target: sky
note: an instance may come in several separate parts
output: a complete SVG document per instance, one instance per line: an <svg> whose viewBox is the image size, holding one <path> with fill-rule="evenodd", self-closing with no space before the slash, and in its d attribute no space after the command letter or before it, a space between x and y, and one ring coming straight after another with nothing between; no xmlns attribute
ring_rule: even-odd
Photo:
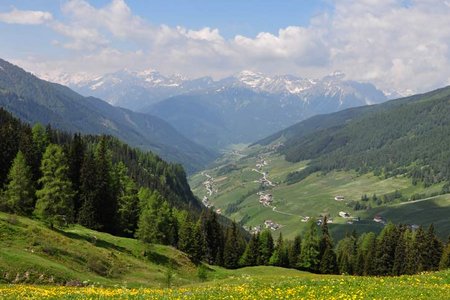
<svg viewBox="0 0 450 300"><path fill-rule="evenodd" d="M132 70L155 69L166 75L179 74L192 78L210 76L219 79L246 69L271 75L289 74L307 78L319 78L336 71L344 72L346 79L372 83L384 91L407 94L427 91L450 84L450 0L229 0L225 1L183 0L164 1L122 0L49 0L18 1L0 0L0 57L16 64L44 78L61 82L83 80L126 68Z"/></svg>

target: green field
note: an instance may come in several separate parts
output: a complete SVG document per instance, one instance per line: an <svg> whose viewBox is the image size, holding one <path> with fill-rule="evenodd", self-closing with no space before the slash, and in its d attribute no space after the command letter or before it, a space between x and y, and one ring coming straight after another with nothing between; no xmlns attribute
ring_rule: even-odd
<svg viewBox="0 0 450 300"><path fill-rule="evenodd" d="M141 288L137 289L89 287L77 288L50 286L11 285L0 285L0 298L5 299L145 299L300 299L436 299L443 300L450 299L450 271L424 274L412 276L390 277L362 277L303 274L299 273L293 275L291 271L270 267L258 267L239 270L235 275L226 279L178 288L157 289L153 288Z"/></svg>
<svg viewBox="0 0 450 300"><path fill-rule="evenodd" d="M333 171L326 174L315 173L295 184L287 185L284 181L289 173L300 170L306 166L307 162L292 163L285 161L282 156L266 151L262 146L254 146L249 148L241 147L239 155L235 152L224 155L216 165L210 169L203 171L208 175L213 176L217 193L209 197L211 203L229 217L238 221L243 220L242 225L253 227L263 224L265 220L272 220L282 226L280 230L284 236L291 238L302 230L305 223L301 222L302 217L313 217L317 218L321 215L330 215L334 222L329 226L336 237L341 237L347 232L355 231L360 232L371 230L380 231L383 225L373 222L373 218L376 214L380 214L388 220L410 224L428 225L435 222L439 234L445 238L450 232L450 226L443 221L448 218L450 206L450 195L440 197L422 202L417 202L400 205L400 199L388 204L378 204L368 200L372 209L354 211L352 207L346 205L353 200L360 200L362 195L367 194L370 198L374 194L381 196L398 191L402 194L403 198L408 199L414 194L421 194L428 195L439 192L442 187L441 183L427 188L420 184L413 186L409 177L399 176L384 179L371 173L362 175L352 171ZM273 202L271 207L265 207L260 204L257 192L263 190L258 180L263 176L255 171L258 155L262 155L266 160L268 164L262 167L261 171L268 172L268 178L277 185L264 190L273 195ZM206 178L203 172L190 177L190 185L196 195L201 199L206 195L206 190L202 183ZM359 217L361 221L351 224L346 223L350 220L337 216L340 211L348 212L353 219ZM226 211L229 203L234 203L237 208L232 211ZM344 196L344 201L334 201L336 195Z"/></svg>

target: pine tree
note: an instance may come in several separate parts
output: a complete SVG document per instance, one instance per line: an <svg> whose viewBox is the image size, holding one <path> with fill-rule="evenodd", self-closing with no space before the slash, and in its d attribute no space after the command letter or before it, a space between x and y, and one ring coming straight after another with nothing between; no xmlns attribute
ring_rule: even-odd
<svg viewBox="0 0 450 300"><path fill-rule="evenodd" d="M298 259L300 255L301 251L301 237L300 235L296 235L293 242L292 243L288 249L288 254L289 266L292 268L297 268L298 266Z"/></svg>
<svg viewBox="0 0 450 300"><path fill-rule="evenodd" d="M406 261L407 249L407 232L408 230L402 226L399 228L399 232L400 231L395 250L395 253L393 265L392 275L396 275L396 276L400 275L405 274Z"/></svg>
<svg viewBox="0 0 450 300"><path fill-rule="evenodd" d="M114 169L114 175L117 186L116 185L118 200L118 211L117 211L119 227L119 232L126 236L132 237L137 227L137 223L139 215L139 200L137 194L137 189L136 185L132 179L127 175L128 170L123 162L119 162Z"/></svg>
<svg viewBox="0 0 450 300"><path fill-rule="evenodd" d="M269 260L269 264L275 266L281 266L282 262L282 257L284 250L284 243L281 231L280 233L276 243L273 253Z"/></svg>
<svg viewBox="0 0 450 300"><path fill-rule="evenodd" d="M395 251L399 237L399 232L395 225L391 223L388 223L381 232L377 238L376 264L376 275L391 275L393 270L393 266L395 258Z"/></svg>
<svg viewBox="0 0 450 300"><path fill-rule="evenodd" d="M247 244L246 248L239 262L240 267L241 266L255 266L258 264L259 258L259 252L260 246L259 239L260 235L258 232L257 234L253 234L250 240Z"/></svg>
<svg viewBox="0 0 450 300"><path fill-rule="evenodd" d="M32 174L30 169L26 162L25 158L21 151L19 150L8 174L8 181L9 181L4 194L4 199L5 203L2 205L10 212L22 215L29 215L33 211L34 199L34 193L35 193L32 180Z"/></svg>
<svg viewBox="0 0 450 300"><path fill-rule="evenodd" d="M98 210L101 209L99 196L101 196L98 189L99 188L98 179L98 170L95 158L92 152L86 152L84 156L82 167L80 173L80 188L79 193L80 203L80 207L77 218L78 219L78 223L86 227L97 230L101 228L98 219Z"/></svg>
<svg viewBox="0 0 450 300"><path fill-rule="evenodd" d="M205 255L205 238L203 234L201 221L199 217L197 222L193 228L193 248L192 261L195 263L199 263L204 259Z"/></svg>
<svg viewBox="0 0 450 300"><path fill-rule="evenodd" d="M307 228L304 234L301 247L301 252L298 261L298 265L301 269L313 272L319 272L320 261L319 257L320 253L319 246L319 238L318 234L316 221L314 219L310 219L310 221L308 221Z"/></svg>
<svg viewBox="0 0 450 300"><path fill-rule="evenodd" d="M75 134L69 146L68 155L69 173L69 177L72 183L73 188L75 192L74 202L75 218L78 219L78 214L80 209L82 205L80 188L81 190L81 174L85 157L86 147L83 142L80 134Z"/></svg>
<svg viewBox="0 0 450 300"><path fill-rule="evenodd" d="M438 270L443 251L443 247L442 243L436 235L435 236L434 226L435 225L431 224L428 229L426 235L426 242L428 246L426 252L424 262L424 269L427 271L434 271Z"/></svg>
<svg viewBox="0 0 450 300"><path fill-rule="evenodd" d="M271 232L267 229L261 233L261 234L259 238L259 256L258 265L269 265L269 261L273 253L274 247L273 238Z"/></svg>
<svg viewBox="0 0 450 300"><path fill-rule="evenodd" d="M206 213L202 213L201 217L202 221L202 228L205 244L205 258L208 263L221 265L223 262L223 255L224 239L222 229L218 222L216 213L209 209Z"/></svg>
<svg viewBox="0 0 450 300"><path fill-rule="evenodd" d="M338 270L337 265L336 259L336 255L333 249L333 244L332 239L329 233L327 221L327 217L325 216L322 223L322 236L319 245L320 272L324 274L336 274Z"/></svg>
<svg viewBox="0 0 450 300"><path fill-rule="evenodd" d="M42 176L39 181L42 185L42 188L36 192L37 197L37 201L35 210L35 214L40 218L46 222L52 227L56 224L60 226L72 223L73 221L73 195L74 195L68 175L68 167L66 158L61 147L57 145L51 144L46 149L41 164L41 168Z"/></svg>
<svg viewBox="0 0 450 300"><path fill-rule="evenodd" d="M232 222L232 226L227 229L226 238L224 248L223 261L224 259L224 266L227 268L234 269L239 266L239 259L242 254L241 245L239 242L238 237L237 226L235 222Z"/></svg>
<svg viewBox="0 0 450 300"><path fill-rule="evenodd" d="M444 270L450 268L450 243L449 241L445 247L444 247L442 255L440 260L439 267L440 270Z"/></svg>
<svg viewBox="0 0 450 300"><path fill-rule="evenodd" d="M192 259L195 254L194 228L194 224L189 220L189 214L185 211L183 211L178 214L179 231L178 236L179 236L178 241L178 249L186 253Z"/></svg>
<svg viewBox="0 0 450 300"><path fill-rule="evenodd" d="M117 214L117 196L113 185L112 170L112 162L111 155L108 149L106 137L102 136L96 150L95 155L97 168L97 191L98 195L97 202L98 206L97 215L97 221L100 226L102 231L113 233L117 231L117 224L116 220Z"/></svg>

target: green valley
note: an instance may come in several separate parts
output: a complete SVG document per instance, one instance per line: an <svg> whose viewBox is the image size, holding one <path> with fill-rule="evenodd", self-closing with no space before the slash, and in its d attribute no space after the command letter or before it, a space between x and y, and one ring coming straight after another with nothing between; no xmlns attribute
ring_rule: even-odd
<svg viewBox="0 0 450 300"><path fill-rule="evenodd" d="M424 225L435 223L440 235L445 238L450 232L450 228L445 221L450 211L450 195L437 196L423 201L411 201L411 199L426 198L440 193L443 183L426 187L422 184L413 185L410 177L402 175L387 178L376 176L372 173L360 174L355 171L331 171L327 173L315 172L299 182L292 184L285 183L289 174L306 168L308 161L294 163L286 161L283 155L271 150L270 146L255 145L247 148L243 146L228 153L210 169L191 177L190 184L195 194L200 198L207 196L210 202L225 215L248 227L264 226L265 220L271 220L282 227L274 232L275 237L281 231L287 238L292 238L304 229L306 217L321 219L325 214L333 220L329 225L337 239L350 232L380 231L384 225L372 221L376 215L380 215L388 222ZM203 183L207 178L204 174L214 177L214 185L217 192L209 196ZM265 206L259 202L261 192L272 195L271 205ZM259 172L266 172L269 179L275 186L264 186L258 181L262 176ZM384 202L382 197L395 194L396 190L401 197ZM354 210L356 202L371 207L369 209ZM349 213L350 219L338 216L341 211ZM262 161L266 163L259 171L256 165ZM336 201L335 196L343 196L344 201ZM368 201L360 200L363 195L367 195ZM372 200L375 193L377 200Z"/></svg>

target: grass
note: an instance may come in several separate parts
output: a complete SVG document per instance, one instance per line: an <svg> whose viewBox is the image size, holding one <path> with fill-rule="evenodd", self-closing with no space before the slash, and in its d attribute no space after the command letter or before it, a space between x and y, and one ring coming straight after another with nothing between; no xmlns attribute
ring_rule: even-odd
<svg viewBox="0 0 450 300"><path fill-rule="evenodd" d="M353 200L360 200L362 195L366 194L370 197L374 194L380 196L399 190L406 199L417 193L428 195L438 192L442 189L442 183L426 188L421 185L412 185L410 178L400 176L384 179L371 173L362 175L352 171L333 171L326 174L315 173L295 184L289 185L283 183L289 173L303 169L308 162L292 163L285 161L283 156L269 152L259 145L248 148L242 147L231 153L227 153L211 168L204 172L214 177L218 193L209 198L215 208L220 208L223 213L230 203L234 203L238 209L226 215L237 221L243 220L243 225L254 227L263 224L265 220L272 220L282 225L281 231L285 237L292 238L303 230L305 223L301 222L301 218L306 216L319 218L320 215L328 214L334 219L330 227L336 239L354 230L358 232L371 231L379 232L383 226L372 221L374 215L380 214L389 220L411 224L428 225L432 222L436 224L437 232L445 239L450 232L450 226L446 221L450 207L450 196L445 196L437 202L432 201L411 203L406 206L399 206L399 200L380 206L371 201L367 202L373 207L368 211L355 211L346 204ZM253 170L260 155L266 158L268 165L263 167L263 171L269 172L270 180L277 183L275 187L266 190L273 195L275 210L271 207L263 207L259 202L259 196L255 193L260 190L260 184L256 181L262 176ZM195 194L201 198L206 195L206 191L202 183L206 178L201 172L190 177L190 185ZM340 211L348 212L353 217L360 217L361 221L353 224L346 224L348 220L337 216ZM334 200L335 195L341 195L345 197L345 201L339 202ZM234 166L227 172L223 172L225 166ZM278 235L277 231L273 234Z"/></svg>
<svg viewBox="0 0 450 300"><path fill-rule="evenodd" d="M97 288L89 287L79 288L17 285L10 286L4 285L0 287L0 298L7 299L83 299L89 298L102 299L254 299L440 299L445 300L450 298L450 270L412 276L390 277L363 277L319 275L297 273L291 274L265 267L260 267L259 269L253 270L247 268L227 279L193 285L179 288L169 289L144 288L138 289L110 288Z"/></svg>
<svg viewBox="0 0 450 300"><path fill-rule="evenodd" d="M165 286L168 269L173 267L175 275L173 281L173 285L181 285L196 282L197 278L191 274L196 273L196 267L185 254L171 247L159 245L146 245L135 239L118 237L90 230L77 225L63 230L50 230L39 222L26 218L0 213L0 282L54 284L79 283L94 283L98 285L109 286L118 285L132 287L148 286L157 287Z"/></svg>

